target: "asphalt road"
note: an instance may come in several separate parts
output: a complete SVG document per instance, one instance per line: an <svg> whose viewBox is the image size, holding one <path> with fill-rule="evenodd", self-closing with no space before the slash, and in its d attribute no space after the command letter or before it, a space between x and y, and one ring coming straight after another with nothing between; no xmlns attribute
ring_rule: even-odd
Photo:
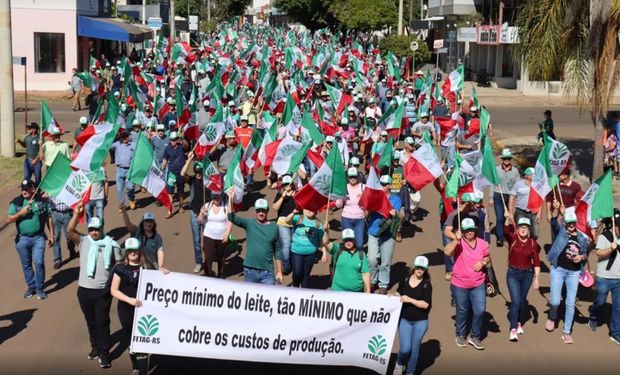
<svg viewBox="0 0 620 375"><path fill-rule="evenodd" d="M562 373L569 374L587 371L610 371L617 368L618 347L608 340L606 325L593 334L586 328L587 309L595 295L591 290L580 290L574 329L575 345L562 344L560 329L550 334L544 330L549 292L548 268L543 268L540 293L529 291L530 319L524 324L525 333L518 343L509 342L506 300L501 296L487 299L487 333L484 339L485 351L479 352L471 348L457 348L454 342L454 308L450 307L449 284L444 278L438 211L438 195L431 186L422 191L422 210L428 213L423 220L403 229L403 242L397 243L392 268L392 281L396 282L404 275L415 256L422 254L429 258L434 291L429 330L423 341L419 366L424 374L444 374L454 371L464 374L541 374ZM52 249L46 249L47 287L48 299L44 301L21 299L25 287L13 241L16 229L11 225L0 233L0 242L5 244L0 255L0 297L0 361L3 373L128 374L131 369L129 359L120 342L120 328L114 303L111 311L114 367L101 371L96 363L85 359L89 349L87 330L76 298L78 267L77 260L68 261L57 272L52 269ZM327 374L364 374L364 370L354 368L299 366L153 356L151 360L152 374L208 372L214 374L250 372L260 374L320 373ZM176 272L191 272L194 266L188 213L175 215L171 220L164 220L165 209L151 205L144 209L143 205L153 200L143 192L138 195L138 209L129 213L133 221L138 222L142 213L148 210L156 214L165 245L167 267ZM481 98L491 113L497 139L534 135L545 107L527 100L516 100L511 104L494 105L492 99ZM561 137L592 138L593 133L589 117L578 118L579 110L570 106L554 106L556 133ZM112 186L110 202L105 212L107 231L117 239L127 238L120 215L116 211L117 203L115 190ZM51 102L51 107L58 120L68 129L76 128L79 116L87 112L72 113L68 102ZM504 298L509 299L505 282L507 256L506 249L492 246L492 256ZM229 255L226 272L229 280L241 280L242 260L236 253ZM327 266L319 264L314 267L312 284L313 288L325 288L329 282ZM263 187L260 192L247 197L247 205L264 194L271 201L275 192ZM541 244L549 244L549 225L542 223ZM4 192L4 208L17 193L16 189ZM16 117L18 133L22 130L23 118L19 112ZM234 234L242 243L245 235L236 228ZM607 322L610 310L608 305L604 310L603 321ZM30 112L30 118L39 118L38 110ZM257 172L258 187L264 185ZM63 256L68 255L63 239ZM397 352L398 340L391 351ZM592 257L590 261L593 266L597 261ZM334 238L340 233L334 230Z"/></svg>

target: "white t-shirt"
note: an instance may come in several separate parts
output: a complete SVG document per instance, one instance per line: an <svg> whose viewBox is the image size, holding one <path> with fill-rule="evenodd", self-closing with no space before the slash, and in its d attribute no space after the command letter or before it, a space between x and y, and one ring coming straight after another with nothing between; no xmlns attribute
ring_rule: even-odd
<svg viewBox="0 0 620 375"><path fill-rule="evenodd" d="M220 206L219 212L215 214L212 203L211 202L204 205L207 207L208 211L204 228L203 233L204 236L216 240L223 240L224 238L227 226L227 215L226 210L224 206Z"/></svg>
<svg viewBox="0 0 620 375"><path fill-rule="evenodd" d="M599 277L609 279L620 279L620 254L616 254L616 258L613 263L609 270L607 270L607 266L611 256L598 260L597 267L596 276ZM597 241L596 245L596 249L606 249L611 246L611 242L603 235L599 235ZM620 244L620 239L616 239L616 243Z"/></svg>

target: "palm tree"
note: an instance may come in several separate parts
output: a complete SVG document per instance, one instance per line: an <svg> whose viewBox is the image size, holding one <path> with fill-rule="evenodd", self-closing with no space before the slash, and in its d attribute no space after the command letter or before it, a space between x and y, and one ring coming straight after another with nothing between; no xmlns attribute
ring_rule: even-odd
<svg viewBox="0 0 620 375"><path fill-rule="evenodd" d="M577 99L581 109L590 111L594 132L594 154L592 180L603 174L603 134L610 100L618 84L620 76L620 54L618 38L620 15L620 0L523 0L516 24L520 27L519 34L518 55L527 68L531 79L536 80L547 81L559 72L566 84L566 94Z"/></svg>

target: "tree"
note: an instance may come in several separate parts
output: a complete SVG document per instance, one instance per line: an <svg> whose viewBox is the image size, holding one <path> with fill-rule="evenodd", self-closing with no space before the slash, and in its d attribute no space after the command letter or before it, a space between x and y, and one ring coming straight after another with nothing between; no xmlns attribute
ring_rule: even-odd
<svg viewBox="0 0 620 375"><path fill-rule="evenodd" d="M603 172L603 130L605 126L609 102L618 84L620 76L620 60L618 36L620 17L620 0L526 0L521 7L517 22L519 34L518 54L528 70L530 79L547 81L559 70L566 83L566 95L577 99L582 109L587 109L590 113L594 128L594 156L591 180L598 178Z"/></svg>
<svg viewBox="0 0 620 375"><path fill-rule="evenodd" d="M212 13L214 17L220 20L226 20L238 16L243 15L248 6L252 5L252 0L215 0L215 7Z"/></svg>
<svg viewBox="0 0 620 375"><path fill-rule="evenodd" d="M396 56L400 58L403 57L413 57L413 52L410 48L411 41L417 41L419 47L417 51L415 51L415 60L416 64L421 65L429 60L432 56L431 52L428 48L426 42L418 40L416 36L404 36L390 35L381 39L379 43L379 48L382 54L384 54L390 51Z"/></svg>
<svg viewBox="0 0 620 375"><path fill-rule="evenodd" d="M346 29L351 30L368 31L381 29L396 25L398 16L397 9L393 0L343 0L345 1L334 2L329 9L335 16L341 26Z"/></svg>
<svg viewBox="0 0 620 375"><path fill-rule="evenodd" d="M333 27L337 25L337 21L333 14L329 9L332 3L339 1L337 0L275 0L274 7L283 11L293 20L301 23L311 30L316 30L325 27Z"/></svg>

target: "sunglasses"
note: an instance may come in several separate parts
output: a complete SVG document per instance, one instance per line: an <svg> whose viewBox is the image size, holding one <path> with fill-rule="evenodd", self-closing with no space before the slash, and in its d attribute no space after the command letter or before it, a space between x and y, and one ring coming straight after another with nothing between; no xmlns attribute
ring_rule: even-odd
<svg viewBox="0 0 620 375"><path fill-rule="evenodd" d="M259 213L267 213L268 210L266 209L256 209L256 212Z"/></svg>
<svg viewBox="0 0 620 375"><path fill-rule="evenodd" d="M88 228L88 230L89 232L94 231L100 231L100 228Z"/></svg>

